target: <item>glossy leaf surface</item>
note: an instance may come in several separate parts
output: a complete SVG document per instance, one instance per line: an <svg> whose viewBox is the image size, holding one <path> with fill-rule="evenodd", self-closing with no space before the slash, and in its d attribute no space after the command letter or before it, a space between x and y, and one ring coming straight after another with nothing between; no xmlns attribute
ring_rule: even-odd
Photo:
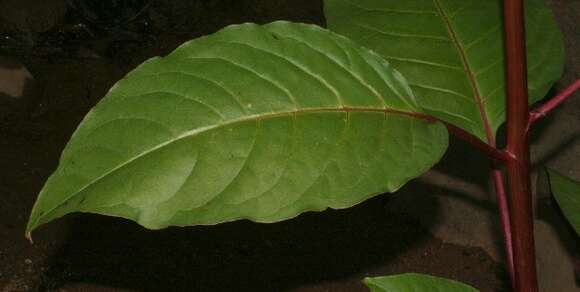
<svg viewBox="0 0 580 292"><path fill-rule="evenodd" d="M262 26L250 24L231 26L216 33L184 44L166 57L149 59L116 84L107 95L85 118L62 153L60 165L44 186L34 207L27 230L72 212L91 212L131 219L148 228L156 229L172 225L182 226L225 222L244 218L260 222L273 222L293 217L302 212L349 207L377 194L395 191L406 182L427 170L440 159L447 146L447 132L442 124L425 120L404 78L381 57L340 36L315 26L280 22Z"/></svg>
<svg viewBox="0 0 580 292"><path fill-rule="evenodd" d="M370 278L365 278L364 283L370 288L371 292L477 292L478 290L465 284L455 281L437 277L420 274L411 273L407 274Z"/></svg>
<svg viewBox="0 0 580 292"><path fill-rule="evenodd" d="M580 236L580 182L571 179L552 170L548 170L552 193L566 218L579 236Z"/></svg>
<svg viewBox="0 0 580 292"><path fill-rule="evenodd" d="M501 0L331 0L325 0L325 12L329 28L354 40L362 45L379 53L407 78L419 104L430 114L460 127L492 145L497 128L505 121L505 84ZM543 97L555 81L561 76L564 62L562 36L550 12L541 0L525 0L530 103L536 102Z"/></svg>

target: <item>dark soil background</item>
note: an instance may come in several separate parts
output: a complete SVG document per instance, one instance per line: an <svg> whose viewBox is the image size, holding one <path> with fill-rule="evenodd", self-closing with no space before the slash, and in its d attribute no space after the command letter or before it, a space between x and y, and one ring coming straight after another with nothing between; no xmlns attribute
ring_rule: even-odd
<svg viewBox="0 0 580 292"><path fill-rule="evenodd" d="M116 81L148 57L167 54L184 41L210 33L230 24L246 22L265 23L280 19L324 25L321 1L303 0L269 0L127 1L67 1L0 0L0 14L10 14L7 7L18 8L2 1L34 6L35 13L24 20L0 23L0 55L10 56L25 65L36 79L23 102L0 103L0 291L332 291L367 291L360 282L363 277L408 272L417 272L446 277L468 283L484 291L507 291L505 269L481 249L444 243L428 233L429 226L421 226L416 219L405 211L386 208L392 196L380 196L350 209L305 214L295 219L275 224L259 224L243 221L208 227L173 228L151 232L129 221L86 214L74 214L44 226L34 233L34 246L24 239L24 227L34 201L45 180L56 167L60 153L68 139L86 112L99 101ZM431 192L429 187L411 183L402 192ZM423 216L438 216L434 212Z"/></svg>

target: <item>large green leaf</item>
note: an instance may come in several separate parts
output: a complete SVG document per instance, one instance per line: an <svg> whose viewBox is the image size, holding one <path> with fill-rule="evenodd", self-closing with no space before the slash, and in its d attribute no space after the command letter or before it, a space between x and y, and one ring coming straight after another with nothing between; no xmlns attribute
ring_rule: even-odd
<svg viewBox="0 0 580 292"><path fill-rule="evenodd" d="M188 42L166 57L149 59L116 84L107 95L85 118L62 153L59 165L42 190L32 212L27 229L31 230L42 224L71 212L92 212L131 219L146 227L155 229L173 225L211 224L245 218L261 222L270 222L291 218L304 211L349 207L377 194L395 191L406 182L427 170L440 159L447 146L447 133L443 124L423 119L406 81L381 57L340 36L315 26L276 22L263 26L248 24L229 27L213 35Z"/></svg>
<svg viewBox="0 0 580 292"><path fill-rule="evenodd" d="M501 0L324 0L326 17L330 29L347 36L382 55L408 79L420 105L430 114L460 127L488 142L493 143L497 128L505 121L505 90ZM530 104L542 98L562 73L564 61L562 36L550 12L541 0L525 0Z"/></svg>
<svg viewBox="0 0 580 292"><path fill-rule="evenodd" d="M580 182L575 181L552 170L548 170L551 189L554 196L564 215L579 236L580 234Z"/></svg>
<svg viewBox="0 0 580 292"><path fill-rule="evenodd" d="M437 277L426 275L411 273L407 274L370 278L365 278L364 283L370 288L371 292L477 292L478 290L465 284L455 281Z"/></svg>

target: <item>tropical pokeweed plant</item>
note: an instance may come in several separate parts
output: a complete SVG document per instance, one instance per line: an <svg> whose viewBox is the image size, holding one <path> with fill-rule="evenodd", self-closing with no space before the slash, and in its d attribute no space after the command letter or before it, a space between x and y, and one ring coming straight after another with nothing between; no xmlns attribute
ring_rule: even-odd
<svg viewBox="0 0 580 292"><path fill-rule="evenodd" d="M526 48L523 44L523 17L521 1L505 1L503 18L501 0L405 0L324 0L329 30L312 25L280 21L264 25L248 24L229 26L211 35L189 41L165 57L150 58L114 85L102 100L85 117L63 151L57 170L52 174L38 196L26 228L27 235L41 225L72 212L88 212L130 219L151 230L174 226L208 225L243 219L259 222L274 222L291 218L304 212L350 207L375 195L396 192L403 184L427 171L440 160L448 145L448 132L466 140L491 158L506 242L508 269L518 291L532 291L535 284L533 245L526 135L530 125L579 87L578 83L529 114L527 105L541 100L563 71L563 38L543 0L525 1ZM424 275L409 274L364 280L373 291L475 291L471 287L452 281ZM508 148L500 150L495 144L497 128L505 122L508 118ZM505 194L501 163L507 165L510 199Z"/></svg>

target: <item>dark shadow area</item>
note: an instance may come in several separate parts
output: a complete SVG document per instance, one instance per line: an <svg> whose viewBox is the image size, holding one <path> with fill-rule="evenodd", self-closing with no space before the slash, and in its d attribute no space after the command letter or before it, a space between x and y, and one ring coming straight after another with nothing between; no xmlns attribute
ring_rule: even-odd
<svg viewBox="0 0 580 292"><path fill-rule="evenodd" d="M259 224L243 221L204 227L175 228L159 231L148 231L131 222L92 215L70 215L72 223L66 243L50 260L49 270L43 276L41 291L52 291L69 282L84 282L147 291L282 291L308 284L340 279L392 260L405 251L415 249L431 238L430 234L414 220L402 213L386 212L385 206L391 198L380 196L347 210L331 210L321 213L308 213L291 220L274 224ZM436 218L437 202L432 197L424 196L425 201L416 203L431 206L423 216Z"/></svg>
<svg viewBox="0 0 580 292"><path fill-rule="evenodd" d="M451 135L450 134L449 146L445 154L440 163L435 166L434 169L463 181L478 185L482 189L487 190L489 186L490 161L487 156L466 142Z"/></svg>

